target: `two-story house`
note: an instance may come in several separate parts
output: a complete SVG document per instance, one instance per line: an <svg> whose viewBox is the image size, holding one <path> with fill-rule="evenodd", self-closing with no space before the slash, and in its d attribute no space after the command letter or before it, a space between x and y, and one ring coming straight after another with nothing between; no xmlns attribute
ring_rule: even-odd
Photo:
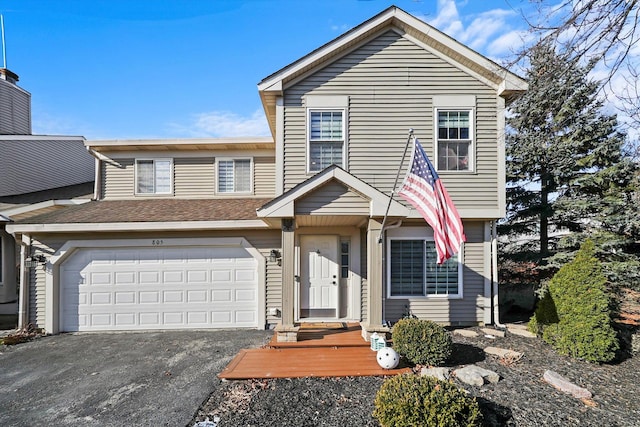
<svg viewBox="0 0 640 427"><path fill-rule="evenodd" d="M95 201L7 226L21 240L25 254L44 254L47 260L24 277L22 291L31 304L23 322L33 322L50 332L182 328L275 327L280 340L294 340L301 321L360 321L364 337L409 313L444 324L457 325L492 323L497 302L495 221L505 214L504 107L527 87L525 81L420 20L393 6L262 80L257 86L273 137L169 140L86 141L99 164ZM459 254L440 266L436 264L432 230L414 208L391 194L399 172L402 179L410 156L401 165L411 127L424 146L462 217L467 240Z"/></svg>

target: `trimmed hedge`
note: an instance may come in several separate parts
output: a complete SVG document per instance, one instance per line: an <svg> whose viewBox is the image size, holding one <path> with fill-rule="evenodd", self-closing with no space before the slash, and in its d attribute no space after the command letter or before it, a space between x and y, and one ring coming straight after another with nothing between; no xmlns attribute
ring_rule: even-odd
<svg viewBox="0 0 640 427"><path fill-rule="evenodd" d="M543 340L553 346L559 353L597 363L613 361L619 346L618 337L612 325L612 304L606 292L606 280L600 263L594 256L594 243L588 239L578 252L574 260L564 265L553 277L529 324L529 329L542 336Z"/></svg>
<svg viewBox="0 0 640 427"><path fill-rule="evenodd" d="M425 376L419 376L411 374L403 374L385 380L375 398L375 407L373 415L383 427L404 427L427 426L452 427L473 427L482 425L482 416L477 401L467 395L465 391L460 389L452 383Z"/></svg>
<svg viewBox="0 0 640 427"><path fill-rule="evenodd" d="M394 325L392 336L394 349L408 360L416 364L435 366L442 364L449 358L452 352L452 340L450 334L441 326L432 321L410 318L400 320Z"/></svg>

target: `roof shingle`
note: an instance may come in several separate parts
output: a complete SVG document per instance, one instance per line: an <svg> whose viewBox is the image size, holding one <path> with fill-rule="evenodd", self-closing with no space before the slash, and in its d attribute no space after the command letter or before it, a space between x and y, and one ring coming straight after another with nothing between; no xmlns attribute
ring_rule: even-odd
<svg viewBox="0 0 640 427"><path fill-rule="evenodd" d="M54 224L77 223L105 223L152 222L213 221L258 220L255 210L266 203L271 199L259 198L247 198L245 199L168 199L94 201L78 205L36 216L17 222L23 224Z"/></svg>

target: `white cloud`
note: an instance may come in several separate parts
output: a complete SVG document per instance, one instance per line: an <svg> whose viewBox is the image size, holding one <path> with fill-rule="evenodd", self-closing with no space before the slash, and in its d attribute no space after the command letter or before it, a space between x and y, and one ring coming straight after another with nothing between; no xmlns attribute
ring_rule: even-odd
<svg viewBox="0 0 640 427"><path fill-rule="evenodd" d="M188 125L180 124L171 124L171 128L176 131L191 137L229 137L268 136L270 133L264 113L262 109L258 109L249 117L226 111L216 111L196 114Z"/></svg>

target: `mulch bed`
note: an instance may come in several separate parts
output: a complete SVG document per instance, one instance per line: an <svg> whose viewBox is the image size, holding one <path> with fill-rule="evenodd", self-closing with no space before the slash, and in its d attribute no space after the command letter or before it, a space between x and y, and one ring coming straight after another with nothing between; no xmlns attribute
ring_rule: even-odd
<svg viewBox="0 0 640 427"><path fill-rule="evenodd" d="M630 349L615 363L598 365L558 355L553 349L538 338L527 338L508 333L506 337L489 338L477 328L471 328L480 334L476 337L469 338L453 334L454 352L449 364L453 367L472 364L497 372L502 377L498 383L475 387L455 382L479 400L485 419L485 426L640 426L640 355L631 358ZM371 417L375 395L385 378L380 377L349 377L345 378L314 378L259 380L220 382L208 400L202 405L191 425L208 417L212 420L218 416L217 426L378 426L377 421ZM593 399L582 401L557 390L543 380L544 370L552 370L593 393ZM525 353L521 359L512 363L484 353L483 349L489 345ZM635 329L627 326L627 339Z"/></svg>

